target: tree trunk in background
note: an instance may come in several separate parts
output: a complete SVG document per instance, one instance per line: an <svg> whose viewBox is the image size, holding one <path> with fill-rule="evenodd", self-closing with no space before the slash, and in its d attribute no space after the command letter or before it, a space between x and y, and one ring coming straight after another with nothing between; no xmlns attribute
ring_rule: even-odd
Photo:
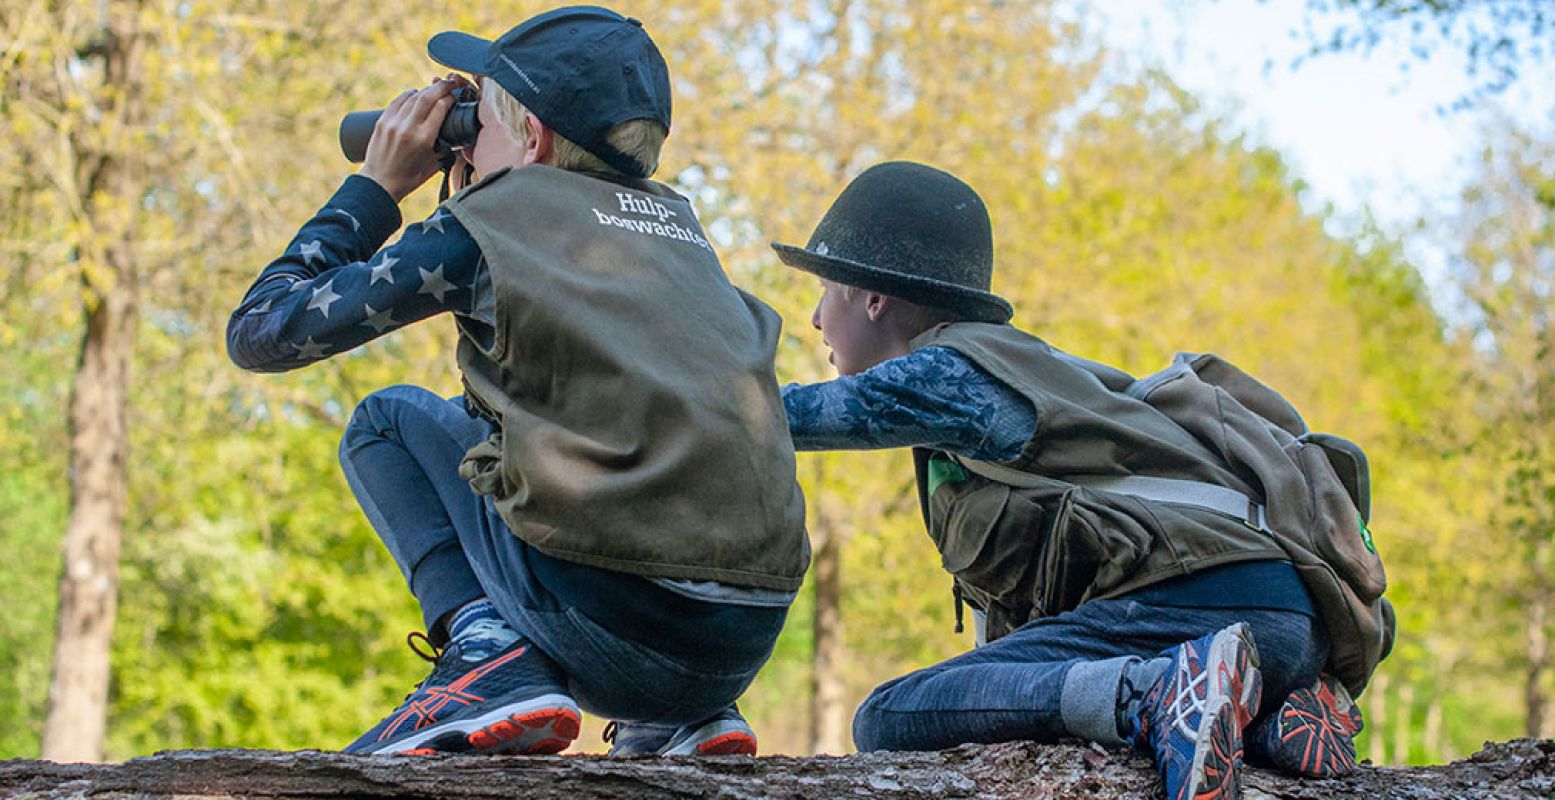
<svg viewBox="0 0 1555 800"><path fill-rule="evenodd" d="M1410 735L1414 694L1414 686L1405 681L1399 688L1396 700L1394 728L1392 740L1393 750L1392 764L1401 765L1408 763L1411 749L1412 739Z"/></svg>
<svg viewBox="0 0 1555 800"><path fill-rule="evenodd" d="M109 655L117 608L118 570L127 491L128 406L131 360L138 309L136 260L129 232L137 202L133 161L116 157L102 136L70 138L74 161L74 205L81 223L94 232L77 254L82 277L85 329L69 407L71 508L63 543L56 642L42 746L43 757L57 761L97 761L103 759L110 671ZM101 59L102 83L98 99L110 121L131 132L143 117L136 84L141 38L133 8L112 7L104 29L80 55L82 60Z"/></svg>
<svg viewBox="0 0 1555 800"><path fill-rule="evenodd" d="M1388 677L1384 674L1377 674L1366 691L1367 701L1366 715L1369 744L1367 756L1371 763L1379 765L1387 763L1385 731L1387 727L1385 697L1388 686Z"/></svg>
<svg viewBox="0 0 1555 800"><path fill-rule="evenodd" d="M71 431L72 507L64 542L54 666L42 747L43 757L58 761L97 761L103 758L109 676L109 651L116 612L119 556L126 495L125 479L128 375L135 311L132 285L111 290L89 314L81 361L76 374L70 410Z"/></svg>
<svg viewBox="0 0 1555 800"><path fill-rule="evenodd" d="M815 753L842 754L849 750L848 712L844 702L843 666L846 656L843 636L841 558L841 537L836 515L829 513L823 508L810 528L813 549L810 573L815 593L813 628L814 649L811 676L812 700L809 737L810 750Z"/></svg>
<svg viewBox="0 0 1555 800"><path fill-rule="evenodd" d="M1439 693L1433 691L1427 708L1426 719L1423 734L1423 745L1429 763L1442 763L1444 759L1442 704Z"/></svg>
<svg viewBox="0 0 1555 800"><path fill-rule="evenodd" d="M1536 581L1532 597L1525 612L1528 665L1525 681L1525 699L1527 714L1526 734L1535 737L1543 736L1546 726L1548 700L1544 686L1545 675L1549 670L1551 657L1548 630L1551 594L1542 581ZM1543 557L1546 548L1542 546L1536 550L1535 573L1543 573L1538 568L1539 559Z"/></svg>

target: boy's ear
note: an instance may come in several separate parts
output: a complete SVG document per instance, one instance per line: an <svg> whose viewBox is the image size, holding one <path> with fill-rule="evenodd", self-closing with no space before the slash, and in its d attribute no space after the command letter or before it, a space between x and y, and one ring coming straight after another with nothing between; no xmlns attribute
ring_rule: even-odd
<svg viewBox="0 0 1555 800"><path fill-rule="evenodd" d="M530 136L524 154L525 165L537 163L542 164L549 163L554 154L555 140L555 132L534 114L526 110L524 121L529 130Z"/></svg>
<svg viewBox="0 0 1555 800"><path fill-rule="evenodd" d="M893 301L889 296L877 293L868 293L865 300L866 307L866 311L871 322L878 322L883 316L886 310Z"/></svg>

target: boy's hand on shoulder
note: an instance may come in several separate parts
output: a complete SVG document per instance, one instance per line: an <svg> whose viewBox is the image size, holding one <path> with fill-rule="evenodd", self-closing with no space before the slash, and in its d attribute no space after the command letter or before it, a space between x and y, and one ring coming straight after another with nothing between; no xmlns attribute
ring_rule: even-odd
<svg viewBox="0 0 1555 800"><path fill-rule="evenodd" d="M438 78L427 88L404 92L392 102L379 119L369 142L361 174L377 182L398 202L440 171L440 160L434 147L442 123L453 103L452 92L457 82Z"/></svg>

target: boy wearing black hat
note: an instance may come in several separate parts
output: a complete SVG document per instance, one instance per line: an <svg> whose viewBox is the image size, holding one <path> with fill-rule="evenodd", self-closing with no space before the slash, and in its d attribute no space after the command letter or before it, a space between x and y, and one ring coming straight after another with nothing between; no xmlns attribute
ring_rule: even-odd
<svg viewBox="0 0 1555 800"><path fill-rule="evenodd" d="M1153 755L1171 799L1235 797L1246 729L1249 747L1288 770L1311 775L1339 774L1353 766L1358 717L1337 683L1317 680L1329 649L1324 623L1286 554L1260 529L1199 506L1150 502L1123 493L1080 488L1099 476L1147 475L1245 488L1206 445L1125 390L1132 377L1068 355L1009 325L1011 305L990 292L993 234L983 202L969 186L942 171L897 161L867 169L839 195L804 248L774 243L782 262L821 277L822 295L812 318L841 377L824 383L783 388L791 431L798 450L914 447L923 512L945 566L955 577L958 618L963 597L973 605L980 646L964 655L886 683L865 700L853 722L859 749L929 750L969 743L1074 736L1108 744L1132 743ZM1265 698L1285 701L1274 714L1258 714Z"/></svg>
<svg viewBox="0 0 1555 800"><path fill-rule="evenodd" d="M801 495L773 368L780 321L772 309L730 285L687 200L649 179L670 122L670 88L666 65L639 22L596 7L571 7L540 14L491 42L458 33L438 34L427 46L435 61L480 77L479 138L460 157L478 178L388 248L378 249L400 223L397 203L440 169L433 144L458 78L397 97L378 122L363 165L256 281L229 322L228 350L236 364L255 371L294 370L445 310L456 318L465 395L452 401L408 385L374 392L357 406L340 445L343 470L364 511L396 560L424 613L434 670L390 715L345 749L363 753L477 752L550 753L564 749L578 734L580 708L616 719L613 754L754 754L756 737L732 705L769 656L808 561Z"/></svg>

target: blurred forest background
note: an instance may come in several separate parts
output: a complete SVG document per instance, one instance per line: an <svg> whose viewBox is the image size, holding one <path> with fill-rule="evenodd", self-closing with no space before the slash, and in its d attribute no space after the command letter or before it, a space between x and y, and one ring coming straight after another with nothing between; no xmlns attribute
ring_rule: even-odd
<svg viewBox="0 0 1555 800"><path fill-rule="evenodd" d="M1401 628L1398 645L1362 701L1369 723L1360 751L1377 763L1432 763L1474 752L1484 740L1555 733L1551 712L1555 537L1555 133L1503 124L1486 127L1478 176L1452 214L1421 223L1453 264L1445 284L1427 286L1398 238L1303 206L1304 184L1278 153L1254 144L1158 71L1119 69L1076 2L682 0L620 10L644 17L674 74L675 124L659 176L692 197L735 282L772 302L788 320L777 372L784 383L831 377L808 317L819 287L775 261L768 241L803 242L831 199L861 168L882 159L919 159L961 175L984 195L996 224L996 289L1017 306L1016 323L1063 349L1143 374L1163 366L1175 350L1217 351L1288 394L1314 427L1362 442L1373 460L1375 540L1387 563ZM230 365L222 348L225 320L252 279L352 169L339 155L334 130L344 111L376 107L436 74L423 43L445 28L495 35L546 6L535 2L455 4L305 0L5 0L0 12L0 684L0 757L37 757L43 750L58 631L61 686L76 686L75 724L106 702L106 730L61 727L48 735L113 759L182 747L338 748L382 717L426 671L403 643L419 618L393 564L353 502L335 460L343 420L368 391L401 382L457 393L451 320L436 319L320 365L287 375L253 376ZM950 584L919 521L905 453L801 456L816 563L771 662L743 702L769 753L848 752L852 708L878 682L970 648L970 634L954 635ZM406 202L407 221L431 213L433 187ZM1518 22L1534 39L1547 34L1542 16ZM596 719L579 745L600 751Z"/></svg>

